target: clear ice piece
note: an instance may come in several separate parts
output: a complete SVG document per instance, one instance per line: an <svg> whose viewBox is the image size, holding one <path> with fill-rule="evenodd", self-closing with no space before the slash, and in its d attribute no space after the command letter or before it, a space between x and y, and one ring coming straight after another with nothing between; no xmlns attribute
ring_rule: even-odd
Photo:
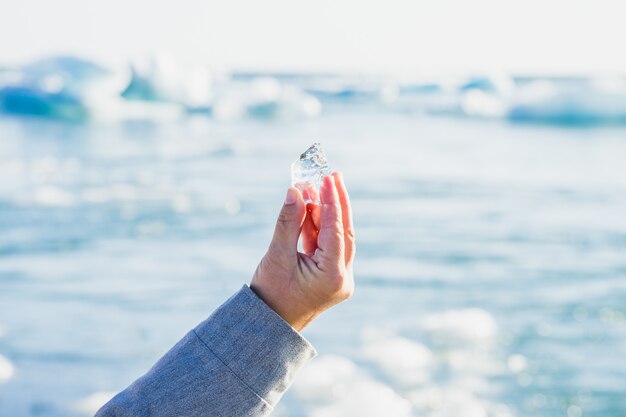
<svg viewBox="0 0 626 417"><path fill-rule="evenodd" d="M306 203L312 202L319 205L321 204L319 191L324 177L331 174L331 170L328 164L326 157L319 143L314 143L291 165L291 179L292 185L300 190Z"/></svg>

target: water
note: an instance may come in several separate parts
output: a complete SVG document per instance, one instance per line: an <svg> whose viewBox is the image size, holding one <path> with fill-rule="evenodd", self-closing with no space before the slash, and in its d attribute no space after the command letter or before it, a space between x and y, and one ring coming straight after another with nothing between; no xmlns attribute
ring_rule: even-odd
<svg viewBox="0 0 626 417"><path fill-rule="evenodd" d="M376 106L326 106L318 118L291 121L246 119L225 123L198 116L170 123L73 124L38 118L0 117L0 356L0 416L88 416L92 408L145 372L154 361L222 301L249 280L268 243L289 180L289 165L309 144L320 140L333 167L343 171L353 200L358 247L355 271L357 286L353 299L324 314L304 332L322 355L307 367L276 411L277 416L589 416L622 416L626 411L626 181L626 131L621 127L566 128L380 111Z"/></svg>

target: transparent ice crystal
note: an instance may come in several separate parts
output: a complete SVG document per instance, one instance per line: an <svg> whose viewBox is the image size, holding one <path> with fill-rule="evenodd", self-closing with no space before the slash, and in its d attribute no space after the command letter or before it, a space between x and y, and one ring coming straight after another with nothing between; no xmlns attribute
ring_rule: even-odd
<svg viewBox="0 0 626 417"><path fill-rule="evenodd" d="M310 202L321 205L319 191L324 177L331 174L331 170L328 164L326 157L319 143L314 143L291 165L291 177L292 185L300 190L306 203Z"/></svg>

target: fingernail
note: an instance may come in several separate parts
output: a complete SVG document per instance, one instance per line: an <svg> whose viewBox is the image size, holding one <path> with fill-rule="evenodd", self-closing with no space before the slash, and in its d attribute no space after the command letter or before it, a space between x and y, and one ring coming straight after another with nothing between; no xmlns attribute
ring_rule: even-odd
<svg viewBox="0 0 626 417"><path fill-rule="evenodd" d="M285 205L291 205L295 203L297 199L297 197L296 190L292 188L289 188L285 197Z"/></svg>

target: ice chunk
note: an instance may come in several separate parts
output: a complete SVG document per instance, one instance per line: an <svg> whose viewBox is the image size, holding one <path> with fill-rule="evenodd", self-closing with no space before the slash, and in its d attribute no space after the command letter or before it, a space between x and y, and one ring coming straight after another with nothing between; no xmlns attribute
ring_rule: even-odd
<svg viewBox="0 0 626 417"><path fill-rule="evenodd" d="M292 185L300 190L304 198L305 202L312 202L316 204L321 204L319 193L320 187L324 177L331 174L331 170L329 166L325 155L319 143L314 143L291 165L291 175Z"/></svg>
<svg viewBox="0 0 626 417"><path fill-rule="evenodd" d="M14 373L14 367L12 363L6 358L4 356L0 355L0 383L6 382L7 381L12 378L12 377Z"/></svg>

